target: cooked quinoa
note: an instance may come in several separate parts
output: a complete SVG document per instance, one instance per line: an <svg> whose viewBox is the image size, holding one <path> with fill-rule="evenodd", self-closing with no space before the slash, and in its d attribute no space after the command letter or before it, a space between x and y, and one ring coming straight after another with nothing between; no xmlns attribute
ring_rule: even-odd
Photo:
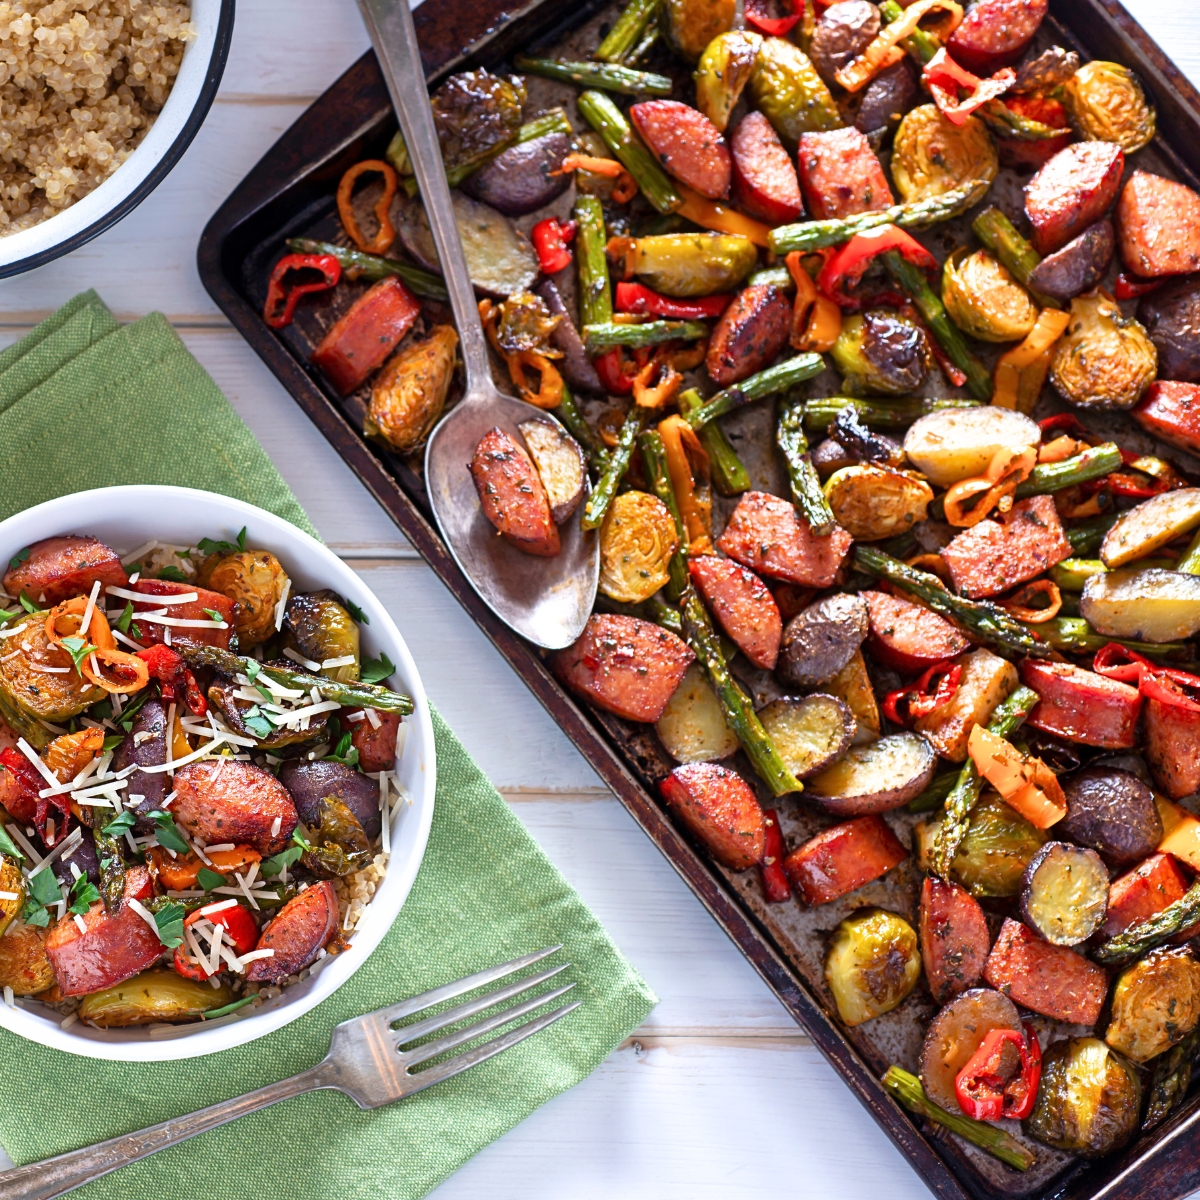
<svg viewBox="0 0 1200 1200"><path fill-rule="evenodd" d="M129 156L148 132L166 99L181 64L185 43L195 36L189 4L153 3L148 0L52 0L44 4L13 0L0 0L0 236L29 228L71 205L107 179Z"/></svg>

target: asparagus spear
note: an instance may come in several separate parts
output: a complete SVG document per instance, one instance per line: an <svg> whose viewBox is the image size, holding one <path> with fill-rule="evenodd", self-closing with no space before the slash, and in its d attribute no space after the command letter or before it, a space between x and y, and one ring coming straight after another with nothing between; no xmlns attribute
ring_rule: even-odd
<svg viewBox="0 0 1200 1200"><path fill-rule="evenodd" d="M578 226L576 241L576 256L578 269L580 316L584 325L610 323L613 315L613 299L605 250L607 238L601 201L595 196L580 194L576 201L573 214Z"/></svg>
<svg viewBox="0 0 1200 1200"><path fill-rule="evenodd" d="M708 614L694 588L689 585L683 597L681 608L685 638L706 671L710 682L721 704L727 723L737 737L755 769L776 797L803 790L803 786L783 760L755 712L752 701L729 671L718 639L711 624Z"/></svg>
<svg viewBox="0 0 1200 1200"><path fill-rule="evenodd" d="M1149 1101L1146 1113L1141 1126L1143 1132L1148 1132L1156 1128L1182 1103L1189 1089L1194 1061L1200 1041L1200 1026L1171 1049L1155 1058L1151 1080L1148 1087Z"/></svg>
<svg viewBox="0 0 1200 1200"><path fill-rule="evenodd" d="M823 492L819 478L808 453L808 442L803 429L805 405L803 399L786 400L781 407L776 432L776 442L786 461L795 505L803 513L814 534L822 536L830 532L835 523L834 515Z"/></svg>
<svg viewBox="0 0 1200 1200"><path fill-rule="evenodd" d="M331 678L273 664L265 664L215 647L176 645L176 649L191 667L211 668L221 674L232 677L240 673L253 677L259 672L285 687L301 689L308 693L315 688L321 697L348 706L356 706L408 715L414 711L412 698L381 686L357 681L341 682Z"/></svg>
<svg viewBox="0 0 1200 1200"><path fill-rule="evenodd" d="M1019 233L1005 214L995 206L989 206L972 221L972 228L978 238L1000 261L1021 284L1028 287L1031 273L1041 261L1041 257L1029 242ZM1061 309L1062 303L1031 288L1031 293L1041 306Z"/></svg>
<svg viewBox="0 0 1200 1200"><path fill-rule="evenodd" d="M598 61L608 63L623 63L639 45L645 34L648 26L655 17L659 0L631 0L593 55Z"/></svg>
<svg viewBox="0 0 1200 1200"><path fill-rule="evenodd" d="M1200 879L1197 879L1183 896L1153 916L1132 925L1122 932L1107 940L1094 950L1093 956L1098 963L1111 964L1142 955L1200 919Z"/></svg>
<svg viewBox="0 0 1200 1200"><path fill-rule="evenodd" d="M676 551L672 554L669 565L670 580L667 586L668 597L673 601L678 602L687 586L689 576L686 560L688 540L686 527L681 516L667 465L665 446L659 433L653 429L640 434L639 442L646 474L654 494L664 503L671 515L675 526L677 541Z"/></svg>
<svg viewBox="0 0 1200 1200"><path fill-rule="evenodd" d="M919 27L898 43L916 60L919 65L923 66L933 58L941 47L940 40L934 35ZM890 24L902 16L904 10L896 0L887 0L878 7L883 24Z"/></svg>
<svg viewBox="0 0 1200 1200"><path fill-rule="evenodd" d="M656 19L648 27L644 35L637 45L630 51L625 60L626 65L633 66L639 63L661 37L661 27Z"/></svg>
<svg viewBox="0 0 1200 1200"><path fill-rule="evenodd" d="M1091 559L1080 557L1071 557L1061 561L1049 570L1049 578L1064 592L1081 592L1087 580L1096 575L1107 573L1107 566L1099 559Z"/></svg>
<svg viewBox="0 0 1200 1200"><path fill-rule="evenodd" d="M979 401L965 398L907 398L896 400L836 396L810 399L805 403L805 422L812 429L825 432L841 410L849 406L855 410L859 420L870 427L884 429L904 429L918 418L935 411L979 407Z"/></svg>
<svg viewBox="0 0 1200 1200"><path fill-rule="evenodd" d="M1055 464L1043 464L1035 467L1028 478L1017 486L1014 499L1019 500L1036 495L1056 492L1105 476L1121 467L1122 461L1120 448L1111 442L1088 448L1079 454Z"/></svg>
<svg viewBox="0 0 1200 1200"><path fill-rule="evenodd" d="M562 394L559 406L553 410L553 415L557 417L568 431L590 455L596 448L595 439L590 426L580 410L573 395L564 382L562 389Z"/></svg>
<svg viewBox="0 0 1200 1200"><path fill-rule="evenodd" d="M605 467L585 506L581 523L584 530L596 529L601 525L622 479L630 464L637 439L643 428L647 410L634 404L627 414L618 436L617 445L611 450Z"/></svg>
<svg viewBox="0 0 1200 1200"><path fill-rule="evenodd" d="M651 95L665 97L671 94L673 83L668 77L634 69L613 62L581 62L534 58L518 55L513 62L517 70L562 82L629 95Z"/></svg>
<svg viewBox="0 0 1200 1200"><path fill-rule="evenodd" d="M1115 642L1147 657L1158 658L1182 658L1188 654L1188 646L1184 643L1147 643L1105 636L1095 633L1085 619L1076 617L1056 617L1050 620L1027 627L1053 649L1076 654L1093 653L1111 642Z"/></svg>
<svg viewBox="0 0 1200 1200"><path fill-rule="evenodd" d="M907 811L911 813L919 813L940 808L957 785L961 770L948 770L938 773L923 792L909 803Z"/></svg>
<svg viewBox="0 0 1200 1200"><path fill-rule="evenodd" d="M982 790L983 781L973 760L968 758L959 772L957 780L944 802L944 815L932 846L931 864L935 872L944 878L949 878L951 868L961 842L969 827L971 812ZM1029 688L1022 686L996 708L986 726L989 732L1006 738L1018 729L1040 697Z"/></svg>
<svg viewBox="0 0 1200 1200"><path fill-rule="evenodd" d="M697 431L698 438L709 457L710 472L713 484L722 496L738 495L750 489L751 481L748 472L717 422L711 422ZM696 389L689 389L679 395L677 401L680 414L686 417L703 406L703 401Z"/></svg>
<svg viewBox="0 0 1200 1200"><path fill-rule="evenodd" d="M340 263L348 279L375 281L391 276L397 276L419 296L448 302L448 293L440 275L406 263L330 243L304 238L288 239L287 246L293 253L330 255Z"/></svg>
<svg viewBox="0 0 1200 1200"><path fill-rule="evenodd" d="M584 324L582 331L588 355L597 355L615 347L633 348L654 346L673 340L695 341L708 336L709 329L703 322L687 320L652 320L639 323L604 322Z"/></svg>
<svg viewBox="0 0 1200 1200"><path fill-rule="evenodd" d="M636 138L626 117L607 95L590 89L577 98L577 106L581 114L603 138L609 150L631 174L646 200L660 213L672 213L682 205L683 200L651 152Z"/></svg>
<svg viewBox="0 0 1200 1200"><path fill-rule="evenodd" d="M773 286L784 291L795 291L795 283L786 267L770 267L757 269L746 278L744 286Z"/></svg>
<svg viewBox="0 0 1200 1200"><path fill-rule="evenodd" d="M1037 653L1041 646L1024 625L998 606L985 601L975 601L953 594L936 576L909 566L873 547L859 544L853 549L856 566L871 575L887 579L901 589L916 596L930 609L959 623L980 640L1005 650L1024 654Z"/></svg>
<svg viewBox="0 0 1200 1200"><path fill-rule="evenodd" d="M820 373L825 367L825 361L818 353L798 354L790 359L752 375L740 383L718 392L699 408L689 414L686 418L693 429L700 429L709 422L740 407L769 395L786 390Z"/></svg>
<svg viewBox="0 0 1200 1200"><path fill-rule="evenodd" d="M1008 1165L1025 1172L1036 1163L1036 1156L1013 1137L990 1124L970 1118L960 1113L948 1112L928 1099L919 1078L904 1070L896 1064L888 1069L882 1080L883 1085L909 1110L944 1127L980 1147Z"/></svg>
<svg viewBox="0 0 1200 1200"><path fill-rule="evenodd" d="M1098 550L1106 535L1121 514L1114 512L1091 518L1064 532L1075 554L1081 556L1086 556Z"/></svg>
<svg viewBox="0 0 1200 1200"><path fill-rule="evenodd" d="M925 274L920 268L906 260L898 250L889 250L881 256L894 281L911 299L949 359L966 375L968 389L974 397L986 403L991 400L993 384L989 371L969 348L962 333L949 317L940 297L933 291Z"/></svg>
<svg viewBox="0 0 1200 1200"><path fill-rule="evenodd" d="M1174 569L1179 572L1196 575L1200 573L1200 531L1195 536L1177 563Z"/></svg>

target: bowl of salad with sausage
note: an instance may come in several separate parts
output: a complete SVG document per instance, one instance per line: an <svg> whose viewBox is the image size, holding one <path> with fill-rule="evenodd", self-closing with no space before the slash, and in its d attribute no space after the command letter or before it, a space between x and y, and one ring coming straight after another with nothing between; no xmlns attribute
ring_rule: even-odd
<svg viewBox="0 0 1200 1200"><path fill-rule="evenodd" d="M382 605L335 554L285 520L238 500L184 488L133 484L52 499L0 524L0 1025L42 1044L93 1057L143 1061L195 1056L250 1041L295 1019L344 984L386 933L411 889L430 832L435 774L432 724L421 683L403 640Z"/></svg>

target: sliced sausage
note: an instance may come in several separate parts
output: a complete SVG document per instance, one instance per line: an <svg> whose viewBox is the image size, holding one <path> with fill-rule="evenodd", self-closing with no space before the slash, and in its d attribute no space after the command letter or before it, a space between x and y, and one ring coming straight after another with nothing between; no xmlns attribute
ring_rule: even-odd
<svg viewBox="0 0 1200 1200"><path fill-rule="evenodd" d="M778 675L785 683L803 689L814 687L831 679L847 665L857 652L868 632L868 615L866 603L857 595L836 594L824 598L807 607L789 622L783 636Z"/></svg>
<svg viewBox="0 0 1200 1200"><path fill-rule="evenodd" d="M571 389L592 394L605 394L605 389L585 349L584 344L570 312L553 281L546 279L534 290L546 303L552 315L560 318L551 335L551 345L564 356L556 365Z"/></svg>
<svg viewBox="0 0 1200 1200"><path fill-rule="evenodd" d="M1145 756L1155 781L1170 799L1181 799L1200 790L1200 741L1197 737L1197 714L1163 702L1150 696L1145 703Z"/></svg>
<svg viewBox="0 0 1200 1200"><path fill-rule="evenodd" d="M1070 145L1050 159L1031 179L1025 189L1025 209L1034 230L1034 244L1039 253L1045 255L1061 248L1105 214L1117 195L1124 163L1124 153L1120 146L1105 142L1079 142Z"/></svg>
<svg viewBox="0 0 1200 1200"><path fill-rule="evenodd" d="M359 822L370 840L378 837L381 830L380 795L377 782L341 763L324 760L289 762L281 767L278 778L289 794L301 821L310 826L319 824L321 799L333 797L343 802ZM393 758L385 769L391 769Z"/></svg>
<svg viewBox="0 0 1200 1200"><path fill-rule="evenodd" d="M880 877L909 857L908 853L884 820L879 815L868 815L850 820L826 829L792 852L784 861L784 868L790 882L808 905L826 904Z"/></svg>
<svg viewBox="0 0 1200 1200"><path fill-rule="evenodd" d="M908 56L879 72L862 92L862 97L854 122L855 127L866 135L884 128L895 129L906 112L913 107L920 95L916 72Z"/></svg>
<svg viewBox="0 0 1200 1200"><path fill-rule="evenodd" d="M1112 260L1115 248L1115 233L1111 222L1105 219L1095 223L1059 250L1043 259L1030 274L1028 284L1036 291L1060 300L1068 300L1096 286L1104 277Z"/></svg>
<svg viewBox="0 0 1200 1200"><path fill-rule="evenodd" d="M553 669L571 688L601 708L632 721L657 722L694 656L692 650L670 631L640 619L621 615L593 614L578 641L555 656Z"/></svg>
<svg viewBox="0 0 1200 1200"><path fill-rule="evenodd" d="M660 791L669 808L676 813L694 836L703 843L720 863L732 870L745 870L762 860L765 844L765 826L762 810L752 789L736 772L712 763L694 763L679 766L660 783Z"/></svg>
<svg viewBox="0 0 1200 1200"><path fill-rule="evenodd" d="M843 0L828 7L817 19L811 38L808 54L819 75L827 82L833 82L837 72L850 61L862 53L878 34L881 26L880 14L876 5L866 0Z"/></svg>
<svg viewBox="0 0 1200 1200"><path fill-rule="evenodd" d="M402 721L401 714L376 711L377 727L366 718L352 725L352 745L358 751L359 759L358 765L363 772L372 773L393 770L396 757L396 741Z"/></svg>
<svg viewBox="0 0 1200 1200"><path fill-rule="evenodd" d="M247 762L218 759L193 763L180 768L174 775L175 798L171 810L178 824L192 837L208 843L247 843L264 856L275 854L287 846L298 822L296 809L287 790L271 772Z"/></svg>
<svg viewBox="0 0 1200 1200"><path fill-rule="evenodd" d="M868 650L878 662L903 674L919 674L934 665L956 657L969 649L969 642L959 630L942 617L909 600L877 591L865 591L858 594L867 603L869 622Z"/></svg>
<svg viewBox="0 0 1200 1200"><path fill-rule="evenodd" d="M977 900L958 884L926 876L922 888L919 911L919 936L926 977L935 1001L941 1005L978 984L990 949L990 940L986 918Z"/></svg>
<svg viewBox="0 0 1200 1200"><path fill-rule="evenodd" d="M779 651L782 634L782 618L774 597L757 575L731 560L711 555L692 557L688 565L691 578L726 633L754 665L767 670L774 668Z"/></svg>
<svg viewBox="0 0 1200 1200"><path fill-rule="evenodd" d="M326 376L340 394L346 395L358 388L373 371L383 363L412 327L421 311L419 301L397 277L390 276L374 285L356 301L328 332L311 355L311 360Z"/></svg>
<svg viewBox="0 0 1200 1200"><path fill-rule="evenodd" d="M561 170L564 159L571 151L571 140L565 133L555 132L509 147L472 174L462 188L475 199L491 206L507 216L518 217L533 212L554 200L569 186L570 176Z"/></svg>
<svg viewBox="0 0 1200 1200"><path fill-rule="evenodd" d="M497 427L488 432L478 444L469 467L486 517L507 541L524 552L543 557L551 557L560 553L561 545L558 530L553 521L550 504L539 476L525 451L506 433Z"/></svg>
<svg viewBox="0 0 1200 1200"><path fill-rule="evenodd" d="M1169 281L1154 293L1143 297L1139 303L1138 318L1147 331L1158 352L1158 372L1161 379L1188 382L1200 382L1200 277L1193 275ZM1152 384L1150 388L1176 386L1171 384Z"/></svg>
<svg viewBox="0 0 1200 1200"><path fill-rule="evenodd" d="M719 550L762 576L807 587L825 588L833 585L853 540L846 531L836 526L828 535L818 536L790 502L766 493L750 491L741 498L717 544Z"/></svg>
<svg viewBox="0 0 1200 1200"><path fill-rule="evenodd" d="M87 595L97 580L104 586L127 586L128 578L116 552L93 537L83 536L65 536L45 539L8 556L13 560L3 577L3 588L10 596L19 597L23 591L34 601L48 607L78 595Z"/></svg>
<svg viewBox="0 0 1200 1200"><path fill-rule="evenodd" d="M1140 426L1159 439L1194 454L1200 453L1200 386L1193 382L1182 382L1170 380L1158 380L1152 383L1131 415ZM1200 338L1200 327L1192 335ZM1160 364L1163 352L1160 347Z"/></svg>
<svg viewBox="0 0 1200 1200"><path fill-rule="evenodd" d="M252 982L277 983L311 965L324 947L336 933L339 922L338 902L333 882L325 880L309 886L287 903L262 931L255 950L273 950L272 956L254 960L247 968L246 979Z"/></svg>
<svg viewBox="0 0 1200 1200"><path fill-rule="evenodd" d="M886 209L895 202L882 167L865 135L856 128L848 127L838 130L801 134L798 152L799 178L808 210L814 219L841 218L861 213Z"/></svg>
<svg viewBox="0 0 1200 1200"><path fill-rule="evenodd" d="M947 50L955 60L974 73L989 75L1002 68L1016 63L1026 51L1045 17L1049 0L980 0L968 12L947 43Z"/></svg>
<svg viewBox="0 0 1200 1200"><path fill-rule="evenodd" d="M737 207L750 215L774 225L795 221L803 215L803 205L797 175L790 156L769 121L761 112L750 112L737 126L730 137L730 150L732 162L732 198Z"/></svg>
<svg viewBox="0 0 1200 1200"><path fill-rule="evenodd" d="M1122 257L1129 270L1144 278L1183 274L1200 269L1200 195L1186 185L1142 171L1134 171L1122 189L1117 208Z"/></svg>
<svg viewBox="0 0 1200 1200"><path fill-rule="evenodd" d="M142 767L162 765L168 761L166 714L163 704L157 698L146 701L135 717L130 729L114 754L111 769L118 772L131 765ZM167 778L165 772L148 773L137 769L128 777L125 804L138 816L138 828L151 833L155 827L148 814L155 811L160 811L167 792Z"/></svg>
<svg viewBox="0 0 1200 1200"><path fill-rule="evenodd" d="M1136 745L1138 719L1142 705L1142 697L1136 688L1073 665L1025 659L1020 666L1021 681L1039 695L1039 701L1026 720L1031 727L1081 743L1109 749L1131 749Z"/></svg>
<svg viewBox="0 0 1200 1200"><path fill-rule="evenodd" d="M229 597L193 584L157 579L140 579L131 589L147 596L146 601L135 601L132 622L138 629L140 642L146 644L164 642L169 627L173 644L229 649L235 625L236 603ZM165 625L145 615L159 613L165 609L165 619L199 622L197 626ZM173 602L172 597L194 594L197 598L183 603ZM213 613L218 613L225 627L212 627Z"/></svg>
<svg viewBox="0 0 1200 1200"><path fill-rule="evenodd" d="M712 122L695 108L678 101L659 99L635 104L629 109L629 116L638 133L667 172L705 197L718 199L728 197L731 181L731 160L729 150L720 132Z"/></svg>
<svg viewBox="0 0 1200 1200"><path fill-rule="evenodd" d="M706 356L706 368L711 379L720 387L728 387L745 379L768 366L787 346L792 322L793 306L785 293L770 283L744 288L725 309L712 332Z"/></svg>

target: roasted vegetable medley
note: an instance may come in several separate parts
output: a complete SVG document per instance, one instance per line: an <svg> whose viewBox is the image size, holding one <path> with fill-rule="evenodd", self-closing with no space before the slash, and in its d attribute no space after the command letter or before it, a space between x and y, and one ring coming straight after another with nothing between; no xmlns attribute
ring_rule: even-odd
<svg viewBox="0 0 1200 1200"><path fill-rule="evenodd" d="M1154 100L1123 64L1087 62L1046 38L1046 0L890 1L632 0L574 60L516 57L512 78L477 70L444 84L432 99L466 250L497 368L533 407L519 439L497 428L480 442L470 466L484 515L517 552L555 556L567 520L598 532L601 594L582 638L551 661L561 681L608 720L650 724L675 767L658 780L665 806L723 870L758 874L738 884L754 904L830 905L822 998L850 1029L923 1004L932 1015L920 1061L898 1063L883 1080L901 1103L1023 1171L1050 1150L1102 1156L1162 1121L1185 1098L1200 1035L1200 964L1189 938L1200 929L1200 668L1200 339L1200 194L1133 159L1156 135ZM422 307L439 320L436 266L399 136L383 159L357 164L338 190L345 243L292 242L272 285L297 266L377 281L324 336L312 362L342 394L371 383L366 431L400 452L417 448L449 396L455 336L446 326L404 342ZM724 418L751 405L773 406L779 487L739 457L747 425ZM802 812L817 832L790 838ZM277 289L267 319L293 299ZM356 178L384 177L355 195ZM480 116L465 138L463 110Z"/></svg>
<svg viewBox="0 0 1200 1200"><path fill-rule="evenodd" d="M395 770L412 700L381 685L395 665L361 655L358 606L330 592L294 593L284 565L270 552L252 548L243 529L234 541L202 539L196 547L151 541L123 556L91 536L60 536L7 550L0 597L0 991L10 1007L26 997L57 1009L66 1027L80 1020L98 1028L210 1020L259 1006L351 945L353 930L386 871L393 809L403 801Z"/></svg>

